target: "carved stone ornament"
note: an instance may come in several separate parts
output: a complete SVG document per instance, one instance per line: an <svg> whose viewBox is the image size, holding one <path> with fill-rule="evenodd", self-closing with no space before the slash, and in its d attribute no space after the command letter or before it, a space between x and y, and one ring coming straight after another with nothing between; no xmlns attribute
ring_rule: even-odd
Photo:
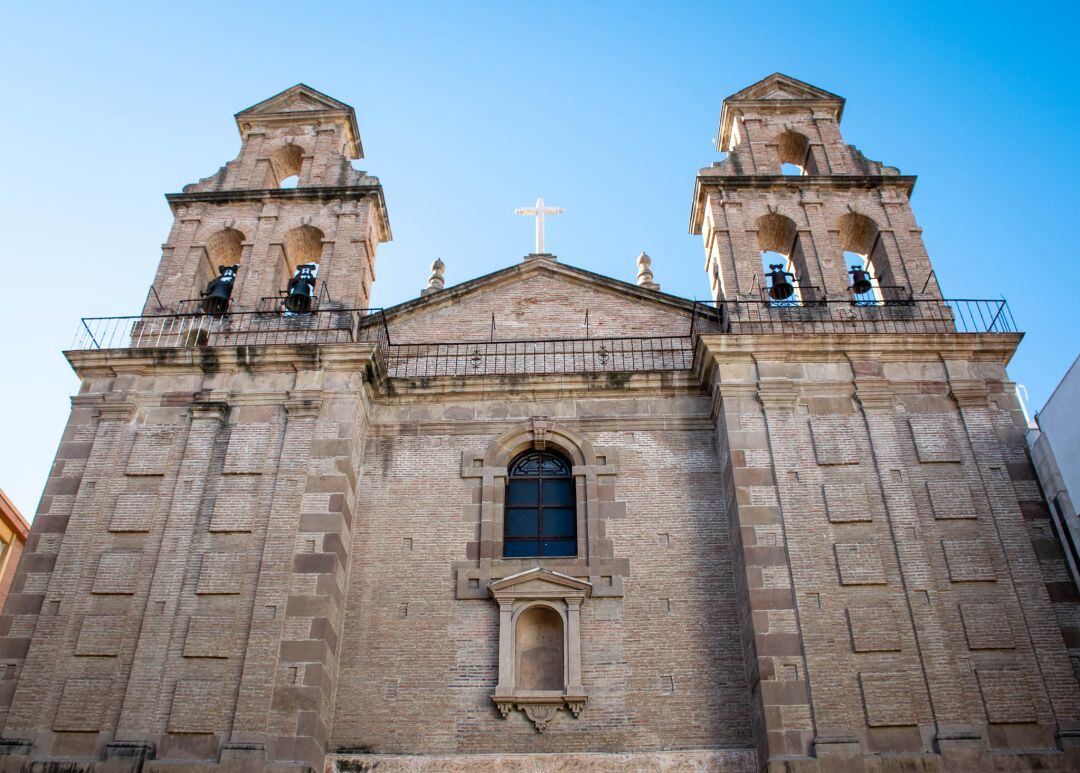
<svg viewBox="0 0 1080 773"><path fill-rule="evenodd" d="M556 572L536 567L488 584L490 592L500 606L499 653L499 681L492 699L504 719L513 708L523 711L539 733L544 733L560 709L566 709L577 718L588 700L581 679L580 607L593 588L589 582Z"/></svg>

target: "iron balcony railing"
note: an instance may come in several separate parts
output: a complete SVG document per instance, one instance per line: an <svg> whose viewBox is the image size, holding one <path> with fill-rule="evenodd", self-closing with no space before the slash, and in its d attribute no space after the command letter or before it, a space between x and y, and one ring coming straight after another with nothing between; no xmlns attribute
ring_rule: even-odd
<svg viewBox="0 0 1080 773"><path fill-rule="evenodd" d="M1006 301L978 299L917 299L907 296L875 297L869 294L851 299L827 299L771 301L745 300L703 304L722 315L723 332L739 334L853 333L1014 333L1018 331Z"/></svg>
<svg viewBox="0 0 1080 773"><path fill-rule="evenodd" d="M136 349L291 344L317 344L367 342L387 344L388 336L381 309L334 309L294 315L278 312L236 312L217 316L199 313L174 314L82 319L71 348L75 350L130 348Z"/></svg>
<svg viewBox="0 0 1080 773"><path fill-rule="evenodd" d="M72 350L180 348L374 342L385 374L393 378L423 378L445 376L686 371L692 368L697 339L704 334L895 333L1016 333L1016 325L1005 300L904 299L858 298L845 300L817 299L796 303L747 300L695 304L684 335L601 338L566 338L417 343L393 342L382 309L322 309L295 315L277 311L237 312L217 316L195 313L82 319Z"/></svg>
<svg viewBox="0 0 1080 773"><path fill-rule="evenodd" d="M666 371L687 370L692 367L694 354L694 336L686 335L654 337L532 340L418 344L391 344L387 352L386 371L391 377L420 378L442 376L625 372Z"/></svg>

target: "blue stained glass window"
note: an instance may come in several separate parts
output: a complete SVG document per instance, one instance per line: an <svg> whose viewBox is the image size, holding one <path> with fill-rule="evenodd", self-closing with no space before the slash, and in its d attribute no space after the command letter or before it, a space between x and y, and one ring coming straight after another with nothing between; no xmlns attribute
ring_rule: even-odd
<svg viewBox="0 0 1080 773"><path fill-rule="evenodd" d="M548 451L528 451L515 458L508 467L508 481L505 500L504 545L504 557L571 557L577 555L575 482L571 474L572 466L566 458L557 453Z"/></svg>

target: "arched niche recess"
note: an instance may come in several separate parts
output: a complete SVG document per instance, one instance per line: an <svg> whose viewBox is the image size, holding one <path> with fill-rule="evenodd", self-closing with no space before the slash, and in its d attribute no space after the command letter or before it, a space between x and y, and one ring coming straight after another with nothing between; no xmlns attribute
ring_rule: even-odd
<svg viewBox="0 0 1080 773"><path fill-rule="evenodd" d="M545 731L560 709L568 710L577 718L588 700L581 678L580 608L592 589L591 583L538 567L490 583L489 592L498 604L500 613L499 642L499 681L492 699L505 719L514 708L522 711L540 733Z"/></svg>

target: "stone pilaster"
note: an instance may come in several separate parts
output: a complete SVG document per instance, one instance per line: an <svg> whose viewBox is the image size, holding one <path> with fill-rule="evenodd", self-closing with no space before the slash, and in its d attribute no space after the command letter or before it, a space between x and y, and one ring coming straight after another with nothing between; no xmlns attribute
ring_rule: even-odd
<svg viewBox="0 0 1080 773"><path fill-rule="evenodd" d="M159 540L145 613L151 619L139 627L130 673L117 722L114 740L123 745L142 744L153 746L157 740L157 711L162 691L170 688L166 671L170 639L179 616L185 576L216 439L227 410L227 392L212 391L200 394L190 406L190 419L183 451L163 527L156 535Z"/></svg>

